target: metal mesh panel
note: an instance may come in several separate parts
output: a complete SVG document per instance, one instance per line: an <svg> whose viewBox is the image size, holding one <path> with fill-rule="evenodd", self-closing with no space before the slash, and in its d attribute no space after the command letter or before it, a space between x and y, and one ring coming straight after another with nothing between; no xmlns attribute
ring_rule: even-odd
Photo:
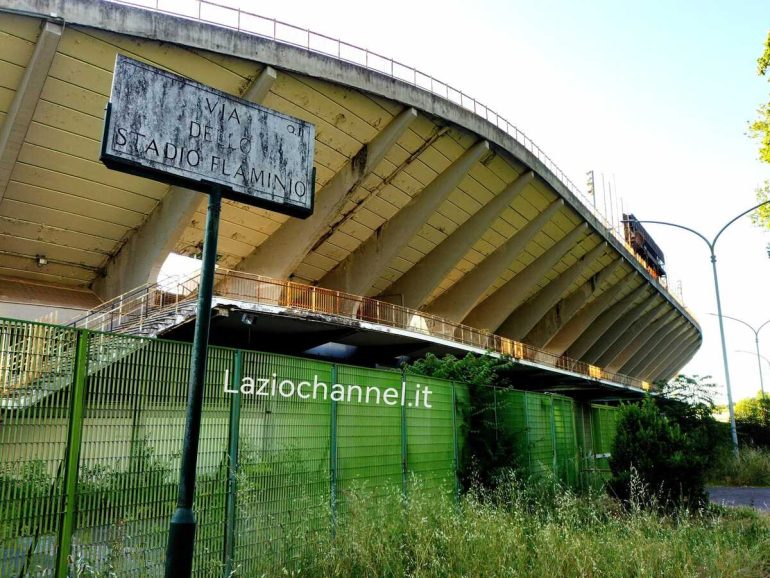
<svg viewBox="0 0 770 578"><path fill-rule="evenodd" d="M592 404L591 408L593 431L593 440L594 452L596 463L596 468L602 478L606 479L610 476L609 457L610 456L615 435L618 416L618 411L616 407L596 404Z"/></svg>
<svg viewBox="0 0 770 578"><path fill-rule="evenodd" d="M407 449L407 466L409 473L419 478L421 487L429 491L453 491L455 487L455 455L452 388L452 382L424 376L412 376L406 375L407 407L406 411Z"/></svg>
<svg viewBox="0 0 770 578"><path fill-rule="evenodd" d="M251 352L244 352L243 377L255 380L256 393L264 384L267 395L242 395L240 423L239 458L235 566L242 575L249 576L267 572L269 576L273 568L288 564L307 530L329 527L329 497L330 435L332 364L309 360ZM294 395L286 397L281 393L288 393L293 389Z"/></svg>
<svg viewBox="0 0 770 578"><path fill-rule="evenodd" d="M551 422L551 396L527 392L525 398L527 417L527 429L528 433L530 470L532 474L547 474L554 471L554 459L555 455L553 442Z"/></svg>
<svg viewBox="0 0 770 578"><path fill-rule="evenodd" d="M50 575L57 547L57 535L60 525L64 460L67 441L71 387L74 377L74 365L77 335L74 331L57 327L0 319L0 473L0 576L45 576Z"/></svg>
<svg viewBox="0 0 770 578"><path fill-rule="evenodd" d="M562 483L576 488L579 480L578 465L578 451L575 424L575 404L571 399L559 396L552 396L553 418L556 455L556 476Z"/></svg>
<svg viewBox="0 0 770 578"><path fill-rule="evenodd" d="M375 495L387 491L388 487L399 487L403 482L402 457L402 408L400 403L389 405L382 403L359 403L357 389L349 390L350 386L362 386L364 401L368 386L376 386L383 395L387 389L395 389L400 397L402 385L401 373L389 371L338 365L337 382L353 394L351 402L340 402L337 406L338 446L338 483L342 494L355 483L366 485Z"/></svg>
<svg viewBox="0 0 770 578"><path fill-rule="evenodd" d="M496 390L493 400L496 404L495 413L499 429L512 437L516 455L515 464L519 467L529 470L528 433L527 427L528 419L526 414L525 397L525 392L512 390Z"/></svg>

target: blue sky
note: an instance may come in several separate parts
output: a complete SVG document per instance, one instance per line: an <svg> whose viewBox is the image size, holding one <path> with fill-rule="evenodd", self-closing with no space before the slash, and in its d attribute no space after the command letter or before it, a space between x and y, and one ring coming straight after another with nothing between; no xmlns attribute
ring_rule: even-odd
<svg viewBox="0 0 770 578"><path fill-rule="evenodd" d="M244 9L323 33L409 64L469 94L501 114L535 141L582 189L588 169L616 184L624 209L643 219L674 221L695 228L710 237L732 217L754 204L754 188L770 176L770 165L758 162L757 144L746 136L747 126L761 103L770 100L770 83L756 75L756 62L770 27L770 2L725 1L649 2L606 1L598 2L548 1L404 2L307 1L241 2ZM758 230L746 219L730 227L717 246L724 312L758 326L770 317L767 295L770 284L770 262L765 251L770 232ZM685 301L704 328L704 345L684 372L713 375L720 384L724 383L717 322L707 314L716 310L706 245L693 236L664 227L648 227L665 253L672 286L681 278ZM735 400L751 395L760 388L755 358L734 350L753 350L753 334L745 327L727 322L728 344ZM770 358L770 326L763 331L763 354ZM770 366L766 366L766 382L770 392Z"/></svg>

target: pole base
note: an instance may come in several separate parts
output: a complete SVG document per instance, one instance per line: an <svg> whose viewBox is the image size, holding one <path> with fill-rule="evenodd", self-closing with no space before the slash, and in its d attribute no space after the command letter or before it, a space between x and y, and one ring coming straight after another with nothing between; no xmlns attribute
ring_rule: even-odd
<svg viewBox="0 0 770 578"><path fill-rule="evenodd" d="M192 508L177 508L172 517L169 529L165 566L165 578L183 578L192 576L192 567L196 524Z"/></svg>

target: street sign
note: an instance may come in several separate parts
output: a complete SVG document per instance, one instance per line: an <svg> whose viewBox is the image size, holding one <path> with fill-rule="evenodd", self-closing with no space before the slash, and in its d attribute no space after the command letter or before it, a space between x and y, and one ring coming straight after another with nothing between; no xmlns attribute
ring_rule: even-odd
<svg viewBox="0 0 770 578"><path fill-rule="evenodd" d="M225 198L303 218L309 217L313 210L314 184L313 159L315 128L312 124L239 98L161 69L118 54L102 142L101 161L110 168L183 186L206 193L218 186Z"/></svg>

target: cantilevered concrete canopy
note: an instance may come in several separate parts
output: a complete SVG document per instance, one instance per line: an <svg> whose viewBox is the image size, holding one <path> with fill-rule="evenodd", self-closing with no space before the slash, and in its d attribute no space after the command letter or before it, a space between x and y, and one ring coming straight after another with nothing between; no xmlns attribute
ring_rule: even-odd
<svg viewBox="0 0 770 578"><path fill-rule="evenodd" d="M554 165L522 135L488 113L478 115L466 105L387 74L311 50L242 31L132 7L93 0L0 0L0 274L5 284L31 283L90 290L104 301L153 280L170 251L193 256L200 252L205 206L199 193L108 170L98 161L103 119L116 54L122 53L316 124L315 163L317 171L316 213L305 222L226 200L220 225L219 266L372 297L420 309L594 363L635 369L641 377L667 377L690 359L700 341L700 326L631 252L556 174ZM664 338L678 353L665 360L649 354Z"/></svg>

